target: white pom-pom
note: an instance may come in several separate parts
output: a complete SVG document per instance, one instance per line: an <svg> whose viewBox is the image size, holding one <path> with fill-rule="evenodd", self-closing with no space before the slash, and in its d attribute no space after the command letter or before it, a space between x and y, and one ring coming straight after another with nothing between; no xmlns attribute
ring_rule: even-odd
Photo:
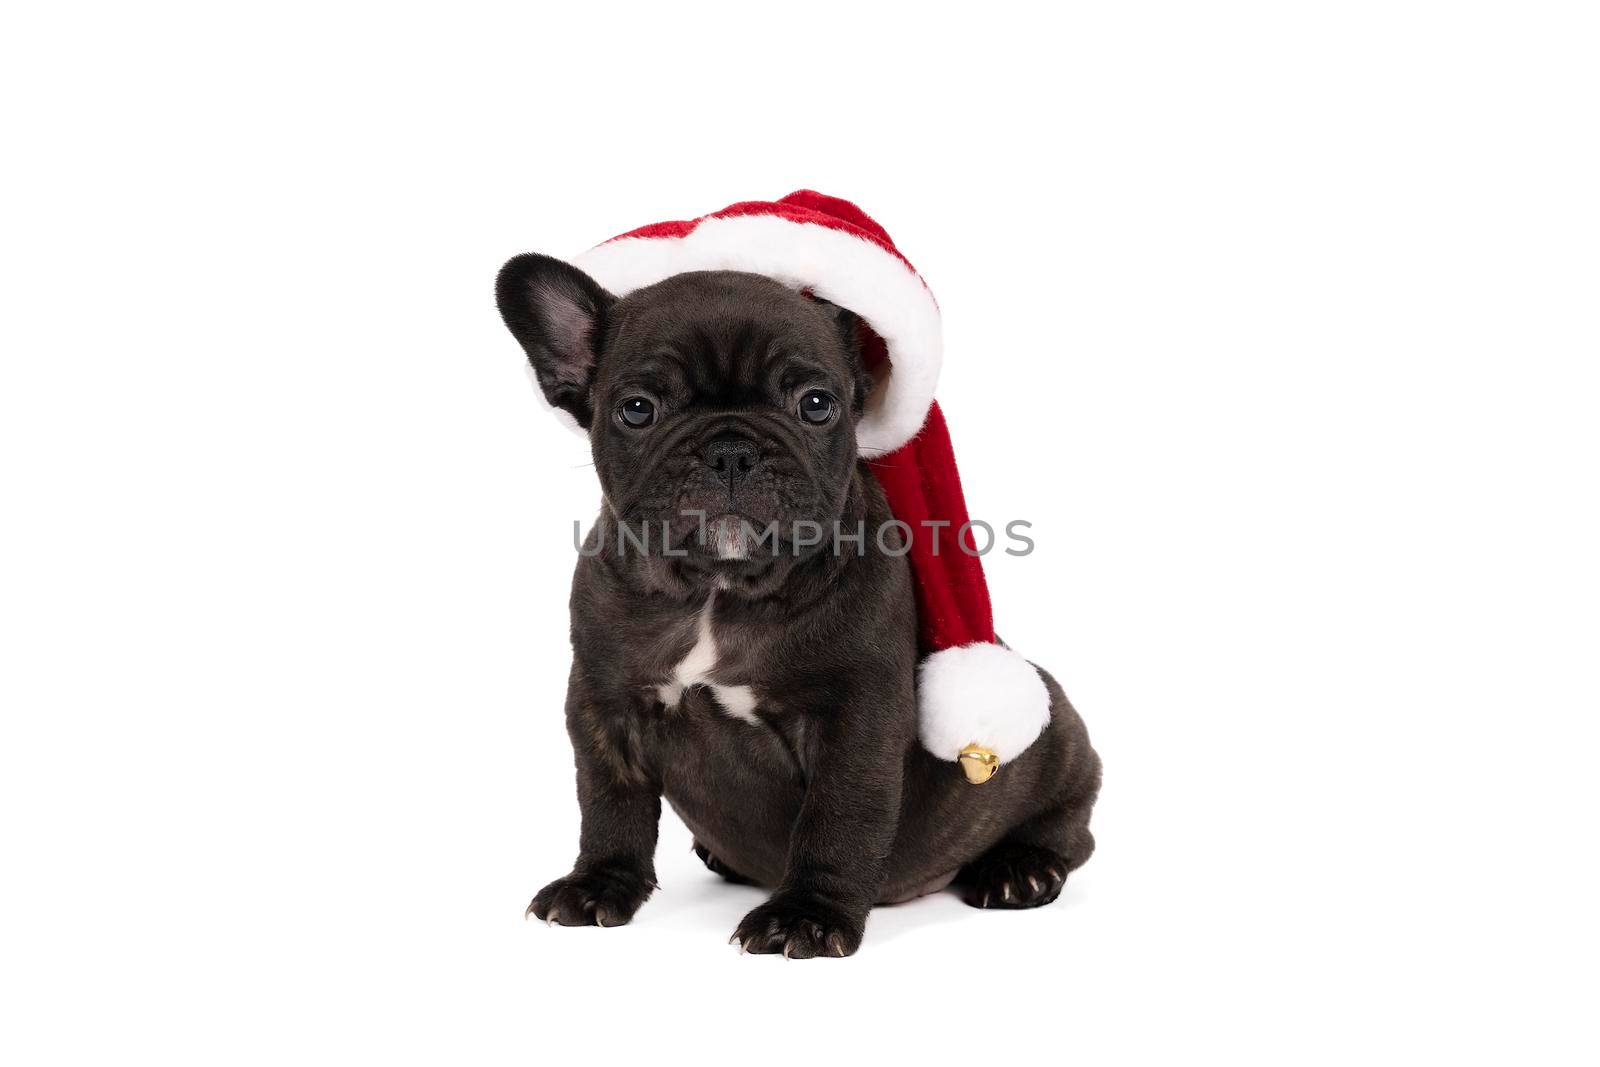
<svg viewBox="0 0 1600 1067"><path fill-rule="evenodd" d="M919 734L924 746L938 758L957 761L963 748L974 743L990 749L1004 762L1025 752L1049 722L1050 694L1037 670L1025 658L1001 644L978 643L941 650L926 657L918 669Z"/></svg>

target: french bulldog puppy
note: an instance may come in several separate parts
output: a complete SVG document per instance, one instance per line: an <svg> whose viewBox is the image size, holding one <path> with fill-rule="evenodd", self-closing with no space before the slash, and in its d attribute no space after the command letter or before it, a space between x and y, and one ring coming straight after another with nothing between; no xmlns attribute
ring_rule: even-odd
<svg viewBox="0 0 1600 1067"><path fill-rule="evenodd" d="M857 452L856 427L872 384L857 349L855 316L761 276L731 272L684 273L617 299L568 263L531 253L511 259L498 276L497 305L526 353L545 398L587 430L605 501L578 560L570 601L573 657L564 715L575 753L581 826L574 869L541 889L527 910L550 924L613 926L627 923L656 887L653 857L663 796L691 829L699 857L723 878L772 888L772 895L740 921L732 939L745 951L803 958L855 953L871 907L959 884L969 905L1019 909L1051 903L1095 847L1088 824L1100 783L1100 763L1079 716L1046 672L1052 720L1036 742L985 785L970 785L955 764L933 757L917 741L918 628L909 563L870 534L892 518L881 491ZM835 545L835 523L852 532L864 520L868 537ZM817 544L808 522L830 532Z"/></svg>

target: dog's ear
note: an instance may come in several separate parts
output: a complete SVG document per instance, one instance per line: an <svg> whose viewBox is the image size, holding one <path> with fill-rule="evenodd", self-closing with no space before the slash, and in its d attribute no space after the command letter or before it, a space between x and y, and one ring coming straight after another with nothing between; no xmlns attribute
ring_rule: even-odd
<svg viewBox="0 0 1600 1067"><path fill-rule="evenodd" d="M527 354L543 394L553 407L571 414L581 426L588 429L593 414L588 390L593 380L608 313L616 299L578 268L547 256L530 253L512 258L499 272L496 290L497 304L504 321Z"/></svg>
<svg viewBox="0 0 1600 1067"><path fill-rule="evenodd" d="M813 296L813 300L832 314L838 334L853 369L854 381L852 408L858 413L864 409L866 398L874 383L865 365L865 347L863 343L863 320L851 310L826 300Z"/></svg>

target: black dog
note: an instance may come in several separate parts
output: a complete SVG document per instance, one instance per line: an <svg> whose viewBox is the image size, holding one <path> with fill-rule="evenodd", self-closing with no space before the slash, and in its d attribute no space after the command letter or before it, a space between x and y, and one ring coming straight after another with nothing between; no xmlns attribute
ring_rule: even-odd
<svg viewBox="0 0 1600 1067"><path fill-rule="evenodd" d="M528 912L564 926L626 924L652 891L660 800L665 796L692 831L701 860L727 878L775 888L771 898L744 917L733 937L745 950L803 957L853 954L874 903L901 901L958 881L973 906L1015 908L1049 904L1095 847L1088 823L1100 783L1100 764L1077 713L1047 673L1052 718L1043 735L991 782L978 787L916 743L916 614L908 564L867 538L862 550L810 543L805 524L878 527L891 518L880 488L857 454L855 429L871 383L861 365L853 315L754 274L686 272L616 300L577 268L547 257L524 254L500 273L497 297L505 321L527 353L545 397L588 429L605 503L577 566L571 599L573 658L566 707L582 814L579 855L571 873L540 890ZM745 532L763 532L752 552Z"/></svg>

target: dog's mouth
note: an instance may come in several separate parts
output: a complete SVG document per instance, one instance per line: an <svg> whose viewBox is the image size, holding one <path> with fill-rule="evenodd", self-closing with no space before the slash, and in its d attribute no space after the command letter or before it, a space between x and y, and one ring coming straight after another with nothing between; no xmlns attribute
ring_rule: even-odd
<svg viewBox="0 0 1600 1067"><path fill-rule="evenodd" d="M761 569L781 559L803 557L828 542L830 525L819 520L771 518L740 510L706 511L691 507L660 518L621 520L629 528L628 547L634 551L642 547L645 554L686 560L697 565L733 567L740 570Z"/></svg>
<svg viewBox="0 0 1600 1067"><path fill-rule="evenodd" d="M707 560L740 562L769 557L777 552L783 541L781 523L761 521L750 515L732 511L715 514L693 511L682 515L672 524L668 548L673 553L686 553Z"/></svg>
<svg viewBox="0 0 1600 1067"><path fill-rule="evenodd" d="M769 552L776 548L775 538L759 528L745 516L734 513L726 513L707 522L706 536L708 553L719 560L732 561L745 561L757 554L764 548Z"/></svg>
<svg viewBox="0 0 1600 1067"><path fill-rule="evenodd" d="M795 461L785 457L770 458L745 477L736 479L702 465L697 457L680 457L672 470L646 469L613 500L617 519L634 534L628 547L638 552L641 531L649 536L643 554L679 559L694 567L740 573L762 571L784 559L810 554L819 544L814 532L827 526L826 516L836 510L824 489L795 468Z"/></svg>

